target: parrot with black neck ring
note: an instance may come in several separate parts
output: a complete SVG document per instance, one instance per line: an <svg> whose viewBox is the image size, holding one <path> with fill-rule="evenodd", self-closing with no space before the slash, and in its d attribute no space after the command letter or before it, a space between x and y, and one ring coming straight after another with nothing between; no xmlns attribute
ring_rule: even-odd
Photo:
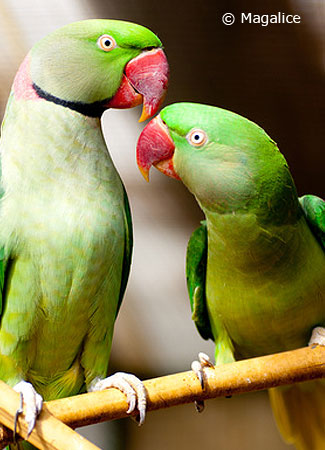
<svg viewBox="0 0 325 450"><path fill-rule="evenodd" d="M1 129L0 274L0 378L19 392L25 406L25 417L31 433L43 401L110 387L118 388L126 393L131 413L137 406L143 424L146 407L146 398L143 385L134 375L121 373L107 377L114 325L127 284L132 255L132 225L129 205L125 189L110 156L103 137L100 118L107 108L130 108L143 103L142 121L158 112L167 90L169 71L167 60L160 39L146 27L118 20L94 19L69 24L46 36L32 48L19 68L13 84ZM29 449L28 442L19 445Z"/></svg>

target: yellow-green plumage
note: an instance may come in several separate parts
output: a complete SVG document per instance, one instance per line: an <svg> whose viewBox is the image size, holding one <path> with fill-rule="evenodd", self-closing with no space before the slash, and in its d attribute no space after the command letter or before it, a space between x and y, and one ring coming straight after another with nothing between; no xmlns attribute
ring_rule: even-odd
<svg viewBox="0 0 325 450"><path fill-rule="evenodd" d="M308 227L305 219L302 215L295 223L284 226L264 225L259 224L255 214L226 214L219 216L207 212L208 243L207 282L207 304L213 332L218 328L217 317L221 315L223 324L230 336L237 354L241 357L250 357L287 350L304 346L310 338L313 327L324 323L323 313L324 297L320 293L324 287L325 254Z"/></svg>

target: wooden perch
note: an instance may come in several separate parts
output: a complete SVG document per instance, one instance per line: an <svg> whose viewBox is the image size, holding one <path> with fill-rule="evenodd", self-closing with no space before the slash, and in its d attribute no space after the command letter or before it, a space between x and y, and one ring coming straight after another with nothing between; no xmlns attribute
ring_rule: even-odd
<svg viewBox="0 0 325 450"><path fill-rule="evenodd" d="M144 382L147 393L149 411L212 398L271 388L276 386L283 385L325 377L325 346L314 346L277 354L244 360L233 363L206 369L206 387L203 392L198 380L192 371L185 372L153 379ZM43 436L46 436L43 426L48 420L50 414L70 426L75 427L126 417L127 403L123 394L115 389L109 389L105 391L89 393L45 403L34 431L35 435L41 430ZM0 448L8 442L8 436L0 442ZM2 413L0 407L0 422L3 422ZM0 399L3 396L0 384ZM9 423L4 423L12 427L13 421ZM69 449L74 448L69 445Z"/></svg>
<svg viewBox="0 0 325 450"><path fill-rule="evenodd" d="M29 438L28 441L40 449L53 450L63 450L69 448L69 450L100 450L99 448L74 431L68 426L58 419L50 414L46 409L41 414L41 420L37 420L36 425ZM20 405L20 395L6 384L0 380L0 422L8 427L13 428L15 414ZM27 434L28 424L19 416L17 423L17 432L24 438ZM0 442L0 448L2 449L6 442Z"/></svg>

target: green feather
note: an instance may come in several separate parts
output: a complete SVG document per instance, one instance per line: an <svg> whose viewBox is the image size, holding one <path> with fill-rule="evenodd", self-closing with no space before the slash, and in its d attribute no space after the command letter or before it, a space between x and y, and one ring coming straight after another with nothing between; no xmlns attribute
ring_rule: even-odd
<svg viewBox="0 0 325 450"><path fill-rule="evenodd" d="M325 201L318 197L313 195L305 195L299 199L309 225L314 234L321 244L325 251Z"/></svg>
<svg viewBox="0 0 325 450"><path fill-rule="evenodd" d="M207 250L208 246L207 237L207 231L206 222L203 221L200 227L194 231L189 241L187 249L186 268L187 285L188 289L193 319L199 332L204 339L213 339L211 328L206 306L205 290L206 274Z"/></svg>
<svg viewBox="0 0 325 450"><path fill-rule="evenodd" d="M119 300L117 308L116 315L117 316L123 299L127 284L129 276L131 264L132 257L133 243L133 235L132 218L131 214L130 207L126 191L123 184L124 194L124 200L125 222L125 241L123 261L122 275L120 293Z"/></svg>

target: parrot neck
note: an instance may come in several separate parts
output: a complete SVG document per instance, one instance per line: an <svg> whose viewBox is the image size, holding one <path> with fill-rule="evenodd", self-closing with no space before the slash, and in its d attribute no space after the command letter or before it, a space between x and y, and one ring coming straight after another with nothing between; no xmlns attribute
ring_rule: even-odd
<svg viewBox="0 0 325 450"><path fill-rule="evenodd" d="M68 192L72 189L86 189L90 190L100 183L109 183L118 176L110 156L102 132L100 119L85 116L72 110L41 99L37 100L24 99L18 100L12 98L7 110L3 128L1 141L2 165L7 168L3 172L3 183L7 188L20 190L25 189L38 191L40 180L47 184L55 181Z"/></svg>
<svg viewBox="0 0 325 450"><path fill-rule="evenodd" d="M103 101L98 101L91 103L87 103L76 101L67 101L65 100L50 94L42 89L33 82L33 88L39 97L46 100L78 112L86 116L91 117L101 117L103 113L107 108L105 105L108 101L108 98Z"/></svg>
<svg viewBox="0 0 325 450"><path fill-rule="evenodd" d="M96 101L92 103L86 103L78 101L68 101L55 96L45 91L32 81L30 73L30 61L31 57L29 52L21 64L21 65L16 75L13 86L13 90L16 100L31 100L36 101L45 100L72 110L89 117L93 117L98 118L102 116L103 112L107 109L106 105L109 99L106 99L102 101Z"/></svg>

